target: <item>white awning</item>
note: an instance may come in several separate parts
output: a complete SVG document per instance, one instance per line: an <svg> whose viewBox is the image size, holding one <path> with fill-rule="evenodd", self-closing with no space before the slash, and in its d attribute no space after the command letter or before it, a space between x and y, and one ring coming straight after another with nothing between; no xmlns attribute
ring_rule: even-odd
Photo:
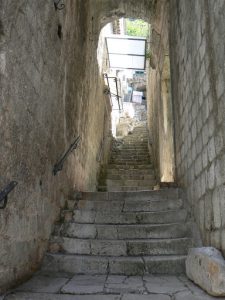
<svg viewBox="0 0 225 300"><path fill-rule="evenodd" d="M146 39L136 37L118 36L114 35L114 36L106 38L107 47L109 58L110 68L123 69L145 70L145 61L146 43Z"/></svg>

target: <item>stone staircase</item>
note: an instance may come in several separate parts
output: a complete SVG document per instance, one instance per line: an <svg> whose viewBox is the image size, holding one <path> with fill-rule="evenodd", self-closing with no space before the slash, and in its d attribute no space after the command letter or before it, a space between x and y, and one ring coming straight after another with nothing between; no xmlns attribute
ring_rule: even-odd
<svg viewBox="0 0 225 300"><path fill-rule="evenodd" d="M62 212L61 220L56 227L49 246L49 252L45 258L42 271L49 273L64 272L74 274L85 274L89 275L98 274L124 275L165 274L179 274L184 272L184 264L187 252L192 244L191 226L182 196L181 190L177 188L166 188L159 190L152 190L156 183L153 169L148 151L147 130L144 122L142 126L135 127L132 134L128 135L114 147L106 178L106 185L100 188L109 190L104 192L85 192L71 200L67 200L67 206Z"/></svg>
<svg viewBox="0 0 225 300"><path fill-rule="evenodd" d="M56 227L50 243L49 252L45 258L42 271L49 273L62 272L77 274L104 274L131 275L158 274L178 274L184 272L184 263L188 249L192 245L191 226L188 221L188 215L178 188L169 188L156 191L116 192L85 192L77 199L67 201L67 208L62 211L62 220Z"/></svg>
<svg viewBox="0 0 225 300"><path fill-rule="evenodd" d="M121 139L118 139L114 145L109 165L106 173L105 184L104 186L99 186L98 189L100 191L124 191L147 190L152 190L155 184L156 184L154 171L152 165L149 153L148 144L148 135L146 126L146 122L139 122L139 125L134 128L131 134L128 135Z"/></svg>

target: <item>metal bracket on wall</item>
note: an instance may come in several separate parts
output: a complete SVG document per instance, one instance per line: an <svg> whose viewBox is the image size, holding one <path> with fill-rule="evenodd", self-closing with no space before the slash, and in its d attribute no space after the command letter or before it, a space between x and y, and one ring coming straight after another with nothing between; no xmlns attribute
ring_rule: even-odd
<svg viewBox="0 0 225 300"><path fill-rule="evenodd" d="M11 181L0 193L0 209L4 209L6 207L8 198L8 194L15 188L18 183L19 182L13 181Z"/></svg>
<svg viewBox="0 0 225 300"><path fill-rule="evenodd" d="M54 1L54 5L56 10L61 10L65 8L65 3L64 5L63 0L52 0Z"/></svg>

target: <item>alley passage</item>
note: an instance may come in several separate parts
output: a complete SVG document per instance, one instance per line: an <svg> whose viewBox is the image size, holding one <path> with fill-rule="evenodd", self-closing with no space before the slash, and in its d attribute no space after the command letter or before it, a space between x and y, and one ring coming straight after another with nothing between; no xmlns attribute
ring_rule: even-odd
<svg viewBox="0 0 225 300"><path fill-rule="evenodd" d="M152 190L156 184L154 171L148 149L148 140L145 120L137 123L129 134L122 138L117 140L113 147L110 162L106 171L105 185L98 188L106 192L89 192L79 193L72 199L68 199L65 209L61 213L61 219L56 226L49 245L49 251L46 255L41 269L32 279L4 298L6 300L168 300L190 300L195 299L202 300L213 299L189 282L184 276L187 251L192 245L192 237L191 224L182 196L182 191L178 188L168 188Z"/></svg>

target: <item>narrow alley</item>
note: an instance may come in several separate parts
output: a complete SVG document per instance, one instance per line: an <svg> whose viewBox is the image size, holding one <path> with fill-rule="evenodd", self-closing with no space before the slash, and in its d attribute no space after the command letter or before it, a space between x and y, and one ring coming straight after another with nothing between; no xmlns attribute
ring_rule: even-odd
<svg viewBox="0 0 225 300"><path fill-rule="evenodd" d="M46 0L30 1L18 0L14 1L0 1L0 167L0 300L200 300L225 299L225 68L225 0Z"/></svg>

